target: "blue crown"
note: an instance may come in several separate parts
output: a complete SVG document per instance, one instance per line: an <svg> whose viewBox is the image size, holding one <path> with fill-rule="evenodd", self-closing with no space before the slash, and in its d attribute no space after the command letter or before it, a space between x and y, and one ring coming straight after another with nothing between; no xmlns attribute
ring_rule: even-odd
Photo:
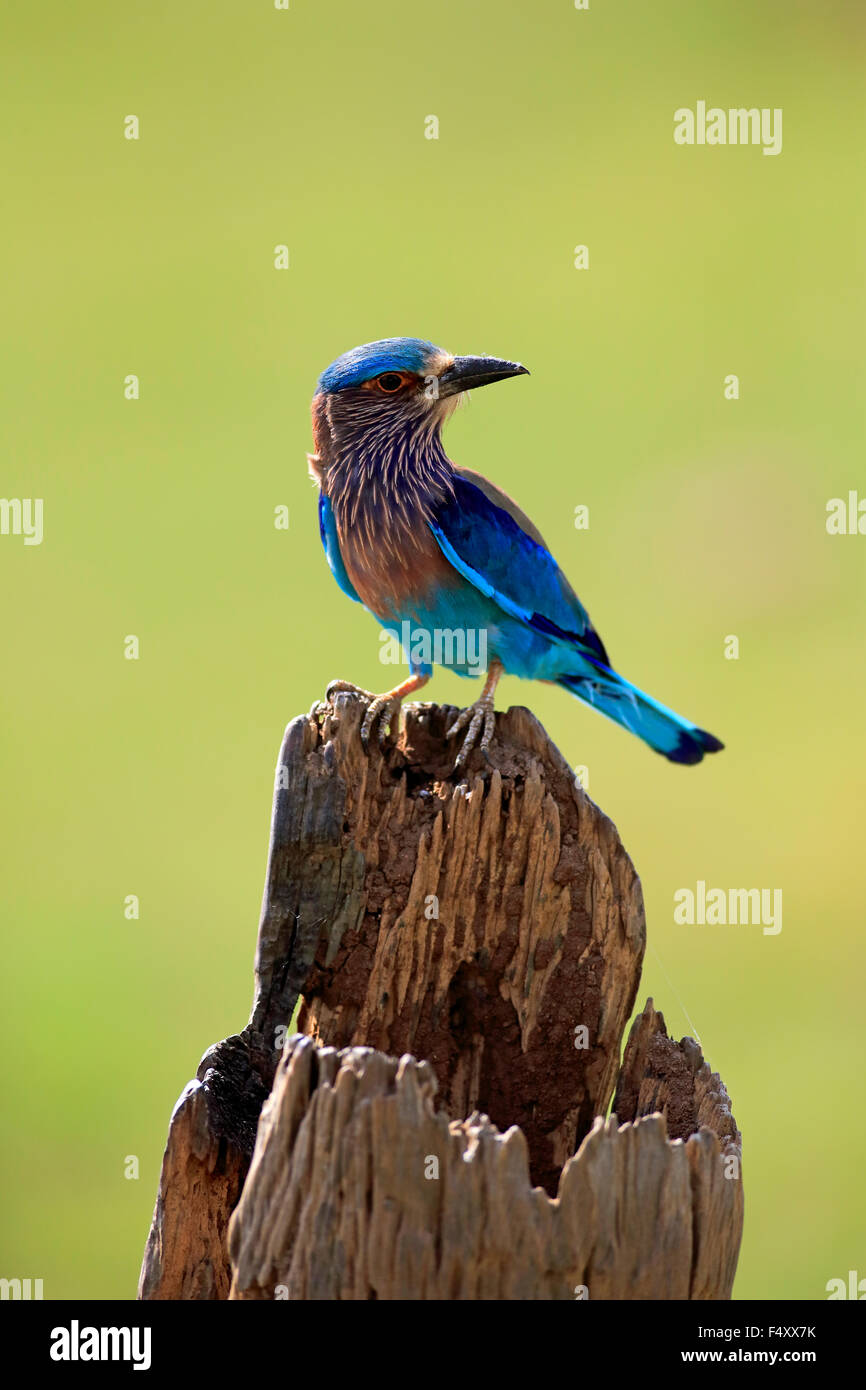
<svg viewBox="0 0 866 1390"><path fill-rule="evenodd" d="M387 371L407 371L422 374L432 356L439 354L441 350L429 341L417 338L388 338L355 347L332 362L321 375L318 382L318 390L325 392L333 392L361 384Z"/></svg>

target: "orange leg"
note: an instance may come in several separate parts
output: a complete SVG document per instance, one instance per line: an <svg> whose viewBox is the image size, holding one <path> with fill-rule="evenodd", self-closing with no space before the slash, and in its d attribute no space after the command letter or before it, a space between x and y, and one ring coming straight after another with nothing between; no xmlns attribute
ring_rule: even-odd
<svg viewBox="0 0 866 1390"><path fill-rule="evenodd" d="M376 718L380 717L379 734L379 744L384 747L386 735L389 726L396 732L402 700L425 686L430 678L429 674L413 673L404 682L383 694L377 695L347 681L335 680L330 683L327 689L327 699L331 702L335 693L346 692L359 694L369 701L361 729L361 738L364 745L368 744L371 730Z"/></svg>

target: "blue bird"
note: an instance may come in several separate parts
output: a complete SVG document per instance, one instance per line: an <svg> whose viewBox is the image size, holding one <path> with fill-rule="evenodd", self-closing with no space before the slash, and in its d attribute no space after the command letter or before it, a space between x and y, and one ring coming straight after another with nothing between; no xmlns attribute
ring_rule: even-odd
<svg viewBox="0 0 866 1390"><path fill-rule="evenodd" d="M456 760L458 769L476 745L484 752L494 733L494 694L502 673L557 683L676 763L693 764L724 746L719 740L642 692L614 669L588 615L533 523L504 492L478 473L450 462L440 432L464 392L528 372L522 364L486 356L454 356L424 339L391 338L359 346L336 359L322 374L311 406L315 454L308 455L310 473L318 487L320 532L329 565L340 589L371 612L405 650L411 674L403 683L379 696L344 681L332 681L327 696L346 689L368 698L361 736L365 744L378 717L381 743L389 726L396 727L402 699L426 685L435 660L466 676L488 673L481 697L459 715L446 736L467 730Z"/></svg>

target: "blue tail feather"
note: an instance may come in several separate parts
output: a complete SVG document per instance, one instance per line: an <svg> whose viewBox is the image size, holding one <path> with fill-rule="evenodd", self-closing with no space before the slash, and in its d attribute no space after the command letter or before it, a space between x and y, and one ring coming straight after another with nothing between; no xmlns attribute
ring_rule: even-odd
<svg viewBox="0 0 866 1390"><path fill-rule="evenodd" d="M718 739L661 704L614 671L598 663L592 663L597 666L598 676L562 675L557 682L578 698L645 741L650 747L675 763L696 765L706 754L721 750L724 746Z"/></svg>

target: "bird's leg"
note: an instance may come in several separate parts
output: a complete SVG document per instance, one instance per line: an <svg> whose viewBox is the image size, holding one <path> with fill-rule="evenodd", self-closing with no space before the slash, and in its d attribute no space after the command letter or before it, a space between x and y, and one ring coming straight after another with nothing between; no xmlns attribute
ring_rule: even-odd
<svg viewBox="0 0 866 1390"><path fill-rule="evenodd" d="M361 740L365 747L368 745L370 733L376 718L380 716L379 737L379 745L384 748L387 729L398 720L402 699L422 688L430 680L430 673L413 672L404 682L388 692L377 695L342 679L332 681L327 688L326 695L329 703L336 693L347 692L358 694L370 701L361 728Z"/></svg>
<svg viewBox="0 0 866 1390"><path fill-rule="evenodd" d="M494 658L490 663L486 683L479 699L461 712L445 736L450 738L462 730L468 722L469 728L455 763L455 770L463 766L474 746L483 722L484 731L478 747L483 752L487 749L495 729L495 716L494 709L496 688L504 670L500 661Z"/></svg>

